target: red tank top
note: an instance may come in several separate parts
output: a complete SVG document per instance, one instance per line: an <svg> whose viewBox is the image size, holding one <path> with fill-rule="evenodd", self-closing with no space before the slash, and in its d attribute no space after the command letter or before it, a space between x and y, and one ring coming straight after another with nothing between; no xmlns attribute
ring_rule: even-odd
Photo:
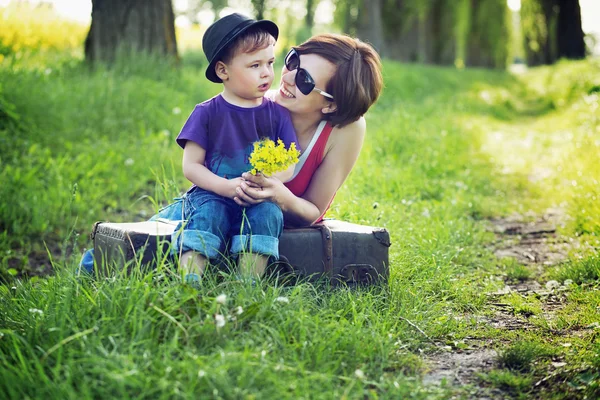
<svg viewBox="0 0 600 400"><path fill-rule="evenodd" d="M302 154L294 172L292 179L284 184L296 197L302 197L309 185L313 175L322 162L326 144L333 128L331 124L323 120L319 125L315 133L316 139L314 138ZM332 199L323 213L316 222L320 222L331 203Z"/></svg>

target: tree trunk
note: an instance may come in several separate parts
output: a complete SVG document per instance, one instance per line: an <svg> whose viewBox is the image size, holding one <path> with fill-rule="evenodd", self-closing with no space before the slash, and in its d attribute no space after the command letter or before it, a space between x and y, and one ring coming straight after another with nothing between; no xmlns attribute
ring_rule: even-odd
<svg viewBox="0 0 600 400"><path fill-rule="evenodd" d="M92 0L92 23L87 37L85 41L85 57L89 62L104 61L111 62L116 58L117 54L123 52L127 54L137 52L155 53L172 57L178 59L174 22L174 15L171 0Z"/></svg>
<svg viewBox="0 0 600 400"><path fill-rule="evenodd" d="M397 0L384 6L383 15L386 36L385 47L387 57L408 62L454 64L455 53L452 8L455 0L429 0L425 3L418 3L415 1Z"/></svg>
<svg viewBox="0 0 600 400"><path fill-rule="evenodd" d="M506 67L508 56L509 35L508 30L509 23L507 6L505 0L470 0L470 18L471 22L467 42L467 52L465 65L473 67L495 68L502 69Z"/></svg>
<svg viewBox="0 0 600 400"><path fill-rule="evenodd" d="M307 11L305 19L305 24L308 29L309 29L309 33L312 34L312 29L314 25L314 19L315 1L313 0L307 0L306 3L306 9Z"/></svg>
<svg viewBox="0 0 600 400"><path fill-rule="evenodd" d="M456 12L452 13L452 7L457 7L456 2L449 0L438 0L433 5L430 16L431 22L431 58L430 62L440 65L454 65L456 58L456 25L455 16Z"/></svg>
<svg viewBox="0 0 600 400"><path fill-rule="evenodd" d="M255 19L260 20L264 19L265 5L265 0L251 0L255 13Z"/></svg>
<svg viewBox="0 0 600 400"><path fill-rule="evenodd" d="M382 0L371 0L369 1L364 1L359 14L359 21L357 35L360 39L371 44L379 53L382 57L384 54L384 39L382 13Z"/></svg>
<svg viewBox="0 0 600 400"><path fill-rule="evenodd" d="M581 12L578 0L527 0L531 1L538 1L541 13L538 19L543 24L541 32L546 32L545 36L533 33L537 38L538 47L532 48L529 43L533 32L524 31L526 56L528 65L533 66L545 64L552 64L561 58L576 59L585 58L586 52L581 20ZM530 26L525 28L534 29Z"/></svg>
<svg viewBox="0 0 600 400"><path fill-rule="evenodd" d="M557 25L557 42L558 58L562 57L570 59L581 59L586 57L586 51L584 37L584 33L582 29L580 4L578 0L559 0L559 11Z"/></svg>

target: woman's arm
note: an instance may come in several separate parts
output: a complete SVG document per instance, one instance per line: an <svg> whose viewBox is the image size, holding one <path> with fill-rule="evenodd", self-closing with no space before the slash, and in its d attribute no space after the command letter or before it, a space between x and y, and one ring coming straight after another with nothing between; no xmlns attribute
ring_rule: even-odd
<svg viewBox="0 0 600 400"><path fill-rule="evenodd" d="M183 172L185 177L192 183L201 188L212 192L224 197L233 198L236 196L236 189L242 178L238 178L229 180L221 177L215 174L207 168L204 164L206 152L200 145L188 139L185 145L183 157Z"/></svg>
<svg viewBox="0 0 600 400"><path fill-rule="evenodd" d="M247 204L254 204L265 200L272 201L279 205L283 212L287 223L296 226L304 226L312 224L325 212L336 192L347 178L355 164L363 144L366 130L366 124L363 117L357 121L342 128L335 128L331 134L323 161L315 172L307 189L302 197L296 197L279 181L259 176L243 175L243 178L260 187L253 188L243 182L238 190L237 202L242 205Z"/></svg>

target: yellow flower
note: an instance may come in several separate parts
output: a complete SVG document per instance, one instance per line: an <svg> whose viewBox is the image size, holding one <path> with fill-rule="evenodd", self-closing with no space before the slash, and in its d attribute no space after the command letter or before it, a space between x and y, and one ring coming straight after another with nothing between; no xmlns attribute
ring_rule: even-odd
<svg viewBox="0 0 600 400"><path fill-rule="evenodd" d="M265 138L253 144L253 151L249 158L249 161L252 167L251 174L261 173L269 177L274 173L286 170L290 166L298 162L299 153L293 141L287 150L282 140L278 139L277 144L271 139Z"/></svg>

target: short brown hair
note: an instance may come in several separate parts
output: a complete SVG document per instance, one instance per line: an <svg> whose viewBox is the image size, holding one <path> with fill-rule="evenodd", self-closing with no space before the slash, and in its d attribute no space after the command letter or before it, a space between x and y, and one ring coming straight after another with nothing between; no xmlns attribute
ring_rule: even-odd
<svg viewBox="0 0 600 400"><path fill-rule="evenodd" d="M336 111L325 116L333 125L342 127L357 120L366 113L379 97L383 86L382 67L379 55L370 45L356 38L338 34L321 34L314 36L296 48L299 54L315 54L324 58L336 66L336 71L324 90L333 96L337 107Z"/></svg>
<svg viewBox="0 0 600 400"><path fill-rule="evenodd" d="M227 47L220 58L225 64L229 63L234 56L241 53L251 53L257 50L262 49L275 44L275 38L267 31L259 27L251 27L237 37L234 42Z"/></svg>

